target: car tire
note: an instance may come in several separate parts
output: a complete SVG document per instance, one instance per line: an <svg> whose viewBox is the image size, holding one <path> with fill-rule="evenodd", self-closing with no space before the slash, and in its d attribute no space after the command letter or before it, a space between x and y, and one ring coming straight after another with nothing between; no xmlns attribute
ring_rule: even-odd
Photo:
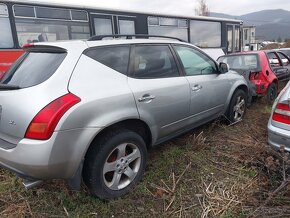
<svg viewBox="0 0 290 218"><path fill-rule="evenodd" d="M111 199L122 196L131 190L140 180L145 170L147 155L147 150L146 145L142 137L133 131L125 130L119 130L110 132L102 137L93 144L88 151L85 159L83 171L83 179L92 194L102 199Z"/></svg>
<svg viewBox="0 0 290 218"><path fill-rule="evenodd" d="M239 89L237 90L236 90L231 99L230 104L228 109L227 118L230 123L234 123L240 121L244 116L246 112L247 105L246 104L246 94L243 90Z"/></svg>
<svg viewBox="0 0 290 218"><path fill-rule="evenodd" d="M277 84L273 82L273 83L270 84L267 89L267 101L269 104L273 104L273 103L275 100L277 96L278 91L277 88Z"/></svg>

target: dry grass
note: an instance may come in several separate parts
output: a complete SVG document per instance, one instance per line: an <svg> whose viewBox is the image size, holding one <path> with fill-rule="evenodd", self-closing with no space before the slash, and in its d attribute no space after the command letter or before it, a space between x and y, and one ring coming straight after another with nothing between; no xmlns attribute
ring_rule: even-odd
<svg viewBox="0 0 290 218"><path fill-rule="evenodd" d="M267 144L267 133L266 128L270 110L264 101L260 100L250 108L244 120L236 125L228 126L219 121L208 124L151 151L144 179L131 193L122 198L107 202L101 201L89 195L84 187L81 192L72 192L62 181L54 181L43 185L39 188L29 191L25 191L20 184L21 180L4 170L0 170L0 217L137 217L222 217L226 218L235 217L290 217L289 158L287 153L273 151Z"/></svg>

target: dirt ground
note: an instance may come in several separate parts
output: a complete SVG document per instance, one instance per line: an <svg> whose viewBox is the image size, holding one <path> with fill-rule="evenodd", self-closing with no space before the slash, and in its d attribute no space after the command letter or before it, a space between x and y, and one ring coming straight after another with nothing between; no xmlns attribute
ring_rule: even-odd
<svg viewBox="0 0 290 218"><path fill-rule="evenodd" d="M220 121L212 122L176 139L155 148L151 150L145 174L142 180L132 192L121 198L111 201L102 201L91 196L84 186L80 192L71 191L67 185L61 181L47 182L35 189L25 191L21 184L22 180L5 170L0 170L0 217L7 217L290 217L290 190L289 186L290 178L288 154L272 150L267 143L267 133L266 128L272 106L267 105L264 100L260 99L249 108L243 121L232 126L228 126Z"/></svg>

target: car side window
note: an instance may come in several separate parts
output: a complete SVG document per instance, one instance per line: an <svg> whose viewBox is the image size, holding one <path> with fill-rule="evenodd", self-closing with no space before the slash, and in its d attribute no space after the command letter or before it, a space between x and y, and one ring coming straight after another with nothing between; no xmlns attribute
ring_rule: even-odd
<svg viewBox="0 0 290 218"><path fill-rule="evenodd" d="M289 60L288 56L281 52L277 52L277 53L281 60L284 66L290 65L289 64L290 60Z"/></svg>
<svg viewBox="0 0 290 218"><path fill-rule="evenodd" d="M134 54L132 58L133 64L133 76L136 78L158 78L175 77L179 76L179 74L175 61L168 45L136 45L135 47Z"/></svg>
<svg viewBox="0 0 290 218"><path fill-rule="evenodd" d="M93 59L125 75L127 74L129 59L129 53L130 47L128 46L105 46L103 47L95 47L90 49L86 51L85 52L84 54Z"/></svg>
<svg viewBox="0 0 290 218"><path fill-rule="evenodd" d="M174 46L175 49L181 61L186 75L189 76L199 75L216 74L217 72L217 68L215 62L209 58L209 57L195 49L189 47L181 46Z"/></svg>
<svg viewBox="0 0 290 218"><path fill-rule="evenodd" d="M269 52L268 54L267 52L268 59L271 67L278 67L282 66L282 65L279 60L278 56L274 53L273 52Z"/></svg>

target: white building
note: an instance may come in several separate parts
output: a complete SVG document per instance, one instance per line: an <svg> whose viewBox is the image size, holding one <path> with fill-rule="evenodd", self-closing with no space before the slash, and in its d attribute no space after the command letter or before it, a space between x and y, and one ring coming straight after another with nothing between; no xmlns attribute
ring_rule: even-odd
<svg viewBox="0 0 290 218"><path fill-rule="evenodd" d="M243 51L247 51L258 50L260 48L260 44L256 39L256 27L254 26L243 26L242 30L243 38L243 44L242 49Z"/></svg>

